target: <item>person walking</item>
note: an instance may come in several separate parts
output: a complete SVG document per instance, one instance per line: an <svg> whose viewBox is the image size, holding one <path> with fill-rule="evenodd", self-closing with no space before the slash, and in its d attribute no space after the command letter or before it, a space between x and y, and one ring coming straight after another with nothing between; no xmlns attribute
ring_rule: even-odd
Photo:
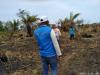
<svg viewBox="0 0 100 75"><path fill-rule="evenodd" d="M75 39L75 23L73 22L71 22L69 29L69 31L70 41L69 42L71 47L73 47L71 48L76 47L77 44L74 43L76 43L74 39Z"/></svg>
<svg viewBox="0 0 100 75"><path fill-rule="evenodd" d="M56 25L53 25L52 27L55 33L56 37L59 43L60 35L61 37L61 32L60 31Z"/></svg>
<svg viewBox="0 0 100 75"><path fill-rule="evenodd" d="M60 58L62 54L58 43L57 40L55 33L48 25L49 22L47 17L46 16L42 16L40 19L40 24L38 28L34 31L34 35L37 41L39 47L39 51L43 67L43 75L49 75L49 68L50 70L50 75L58 75L57 69L58 71L57 65L58 61Z"/></svg>
<svg viewBox="0 0 100 75"><path fill-rule="evenodd" d="M74 40L75 36L75 30L74 23L72 21L71 24L69 28L69 30L70 40Z"/></svg>

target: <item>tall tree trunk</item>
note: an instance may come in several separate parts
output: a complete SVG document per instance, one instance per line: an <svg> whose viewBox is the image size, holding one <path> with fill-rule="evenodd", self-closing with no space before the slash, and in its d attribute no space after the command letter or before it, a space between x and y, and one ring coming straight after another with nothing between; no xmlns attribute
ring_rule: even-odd
<svg viewBox="0 0 100 75"><path fill-rule="evenodd" d="M27 35L30 37L32 37L32 30L29 24L26 25L27 29Z"/></svg>

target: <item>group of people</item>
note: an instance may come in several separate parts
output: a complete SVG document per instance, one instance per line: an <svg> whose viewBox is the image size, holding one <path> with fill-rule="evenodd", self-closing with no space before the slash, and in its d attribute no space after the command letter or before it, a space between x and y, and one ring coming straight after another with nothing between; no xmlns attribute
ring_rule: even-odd
<svg viewBox="0 0 100 75"><path fill-rule="evenodd" d="M37 41L39 48L39 53L40 55L43 68L43 75L49 75L49 74L50 72L50 74L51 75L58 75L58 70L57 72L58 68L58 65L57 65L59 61L60 60L62 55L61 50L59 46L59 36L61 36L61 32L60 31L57 27L56 25L52 26L52 28L49 27L48 24L49 26L49 21L47 17L46 16L42 16L41 18L40 16L39 22L39 26L36 30L35 28L34 35L34 36ZM71 25L69 31L70 35L70 39L73 39L75 34L74 32L75 32L73 25ZM50 71L49 73L49 69L50 69L51 73Z"/></svg>
<svg viewBox="0 0 100 75"><path fill-rule="evenodd" d="M56 25L53 25L52 28L47 25L49 25L49 21L47 17L46 16L42 16L39 20L39 26L36 30L35 28L34 34L33 32L35 38L37 41L39 48L39 53L40 55L43 68L43 75L49 75L49 74L50 72L50 74L51 75L58 75L58 63L60 59L61 61L61 57L62 55L61 50L59 45L59 41L61 34L60 30L59 29ZM70 28L69 27L70 40L74 39L75 31L73 24L74 24L72 21ZM3 56L2 58L0 54L0 61L5 62L9 61L8 60L6 56L5 55L1 55ZM49 73L49 69L50 69L51 73L50 71Z"/></svg>

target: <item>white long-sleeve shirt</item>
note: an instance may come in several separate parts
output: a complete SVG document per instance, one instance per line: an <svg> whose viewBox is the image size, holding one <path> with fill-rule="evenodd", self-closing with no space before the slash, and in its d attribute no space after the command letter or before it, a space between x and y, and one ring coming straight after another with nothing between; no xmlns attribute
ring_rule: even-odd
<svg viewBox="0 0 100 75"><path fill-rule="evenodd" d="M52 29L54 30L57 40L59 40L59 38L61 35L61 33L59 29L57 28Z"/></svg>
<svg viewBox="0 0 100 75"><path fill-rule="evenodd" d="M54 30L52 28L51 33L51 38L55 49L58 56L61 56L62 54L57 40Z"/></svg>

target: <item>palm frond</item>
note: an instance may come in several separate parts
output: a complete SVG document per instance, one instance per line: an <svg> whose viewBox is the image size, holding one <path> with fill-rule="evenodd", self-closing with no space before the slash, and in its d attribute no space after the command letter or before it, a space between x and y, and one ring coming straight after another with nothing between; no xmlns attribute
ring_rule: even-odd
<svg viewBox="0 0 100 75"><path fill-rule="evenodd" d="M76 19L80 14L81 13L76 13L78 14L73 15L72 20Z"/></svg>

